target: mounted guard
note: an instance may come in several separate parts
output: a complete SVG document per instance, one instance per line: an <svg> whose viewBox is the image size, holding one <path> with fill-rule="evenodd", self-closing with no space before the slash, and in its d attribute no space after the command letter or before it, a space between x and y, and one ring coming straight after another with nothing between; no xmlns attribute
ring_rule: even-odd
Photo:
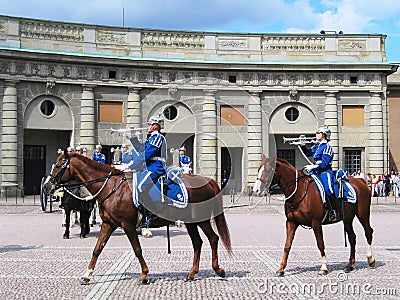
<svg viewBox="0 0 400 300"><path fill-rule="evenodd" d="M188 202L188 195L187 190L183 183L180 170L172 168L166 168L165 164L167 157L167 144L165 138L161 133L164 123L164 118L157 116L152 116L147 123L147 133L150 135L145 143L141 143L140 139L135 134L129 139L133 149L123 155L122 162L131 169L136 171L133 179L138 182L132 186L137 186L138 196L133 190L133 198L134 204L142 210L141 205L147 209L145 221L141 227L152 227L157 220L157 213L164 209L166 205L170 204L179 208L185 208Z"/></svg>
<svg viewBox="0 0 400 300"><path fill-rule="evenodd" d="M284 141L288 141L292 144L298 145L300 150L310 164L305 166L303 169L315 179L317 186L322 182L321 196L324 203L325 203L324 194L325 192L328 204L326 205L329 210L330 208L329 221L334 222L340 220L338 211L339 205L338 200L335 194L334 183L334 174L332 170L332 162L334 154L333 150L329 143L331 134L331 131L326 125L318 129L316 133L315 139L308 138L303 135L296 139L292 139L292 140L284 138ZM307 148L305 145L309 143L315 143L311 148ZM313 157L314 163L310 162L306 157Z"/></svg>

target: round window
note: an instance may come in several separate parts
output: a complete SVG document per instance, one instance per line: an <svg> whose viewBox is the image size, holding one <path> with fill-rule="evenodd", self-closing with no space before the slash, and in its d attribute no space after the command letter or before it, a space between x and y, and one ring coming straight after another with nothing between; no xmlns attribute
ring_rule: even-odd
<svg viewBox="0 0 400 300"><path fill-rule="evenodd" d="M171 106L166 107L163 112L164 117L168 120L174 120L177 116L177 114L178 112L176 107L171 105Z"/></svg>
<svg viewBox="0 0 400 300"><path fill-rule="evenodd" d="M298 109L294 107L289 107L285 112L285 116L288 121L292 122L296 121L299 117L299 111Z"/></svg>
<svg viewBox="0 0 400 300"><path fill-rule="evenodd" d="M41 103L40 108L40 110L42 114L46 116L50 116L54 113L55 107L55 105L53 101L49 100L45 100Z"/></svg>

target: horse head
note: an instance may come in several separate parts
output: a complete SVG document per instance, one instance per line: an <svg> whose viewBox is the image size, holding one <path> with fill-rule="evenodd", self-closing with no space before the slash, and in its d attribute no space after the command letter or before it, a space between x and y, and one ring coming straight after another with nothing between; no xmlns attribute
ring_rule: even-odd
<svg viewBox="0 0 400 300"><path fill-rule="evenodd" d="M72 175L70 171L70 167L71 157L65 148L64 152L57 157L56 162L52 165L50 173L45 180L43 184L43 191L45 195L50 195L58 188L60 184L70 181L72 179Z"/></svg>
<svg viewBox="0 0 400 300"><path fill-rule="evenodd" d="M263 194L267 188L269 188L271 184L275 184L277 180L275 171L276 161L275 157L267 158L263 153L262 156L262 161L260 166L258 169L258 174L257 178L253 187L253 191L255 195L259 196Z"/></svg>

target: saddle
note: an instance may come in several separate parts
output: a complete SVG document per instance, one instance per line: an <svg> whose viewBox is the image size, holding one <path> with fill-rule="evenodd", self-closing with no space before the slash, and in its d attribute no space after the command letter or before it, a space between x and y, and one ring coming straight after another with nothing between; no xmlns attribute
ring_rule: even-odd
<svg viewBox="0 0 400 300"><path fill-rule="evenodd" d="M333 184L335 196L339 199L343 198L345 202L353 204L357 203L357 197L356 192L354 188L348 181L348 171L341 169L333 171L334 177L334 182ZM312 174L313 180L314 178L315 185L321 196L324 205L326 201L325 191L323 185L318 176Z"/></svg>
<svg viewBox="0 0 400 300"><path fill-rule="evenodd" d="M152 186L148 193L151 199L155 202L164 202L175 207L180 208L186 208L189 202L189 196L188 191L183 181L182 177L182 173L180 169L173 167L166 167L166 176L159 179L159 181ZM133 202L136 207L138 207L139 203L137 187L137 178L139 173L145 171L138 171L132 173L132 186L136 188L132 188L133 198Z"/></svg>

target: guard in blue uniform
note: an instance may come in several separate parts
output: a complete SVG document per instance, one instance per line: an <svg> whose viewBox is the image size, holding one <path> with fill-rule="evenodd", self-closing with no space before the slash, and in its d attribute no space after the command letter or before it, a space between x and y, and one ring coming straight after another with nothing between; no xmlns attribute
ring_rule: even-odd
<svg viewBox="0 0 400 300"><path fill-rule="evenodd" d="M105 164L106 163L105 156L102 152L101 154L102 148L102 147L99 143L95 148L95 152L93 156L93 160L97 161L97 162Z"/></svg>
<svg viewBox="0 0 400 300"><path fill-rule="evenodd" d="M312 148L307 148L304 146L301 147L305 155L310 157L312 156L314 160L314 164L306 165L305 168L310 174L314 174L319 177L323 185L329 202L331 206L331 211L329 215L329 220L334 222L339 220L338 209L338 202L335 194L333 185L334 181L334 177L331 164L332 162L334 153L332 148L329 144L331 133L330 129L325 126L324 127L320 127L316 133L316 138L317 142Z"/></svg>
<svg viewBox="0 0 400 300"><path fill-rule="evenodd" d="M131 169L142 170L142 172L138 172L138 178L137 187L140 194L139 198L143 197L145 192L147 192L158 180L162 176L166 176L165 164L167 153L167 147L165 138L160 132L163 127L164 121L161 117L156 116L152 116L147 123L149 136L143 147L139 145L132 150L137 152L129 156L127 155L123 160ZM141 226L150 226L156 216L151 213L146 216L146 222ZM162 199L151 199L154 201L159 201ZM134 159L129 161L128 160L134 158Z"/></svg>
<svg viewBox="0 0 400 300"><path fill-rule="evenodd" d="M186 151L185 147L181 147L180 149L179 147L179 165L182 170L184 174L190 174L191 172L191 165L192 163L190 157L186 155Z"/></svg>

